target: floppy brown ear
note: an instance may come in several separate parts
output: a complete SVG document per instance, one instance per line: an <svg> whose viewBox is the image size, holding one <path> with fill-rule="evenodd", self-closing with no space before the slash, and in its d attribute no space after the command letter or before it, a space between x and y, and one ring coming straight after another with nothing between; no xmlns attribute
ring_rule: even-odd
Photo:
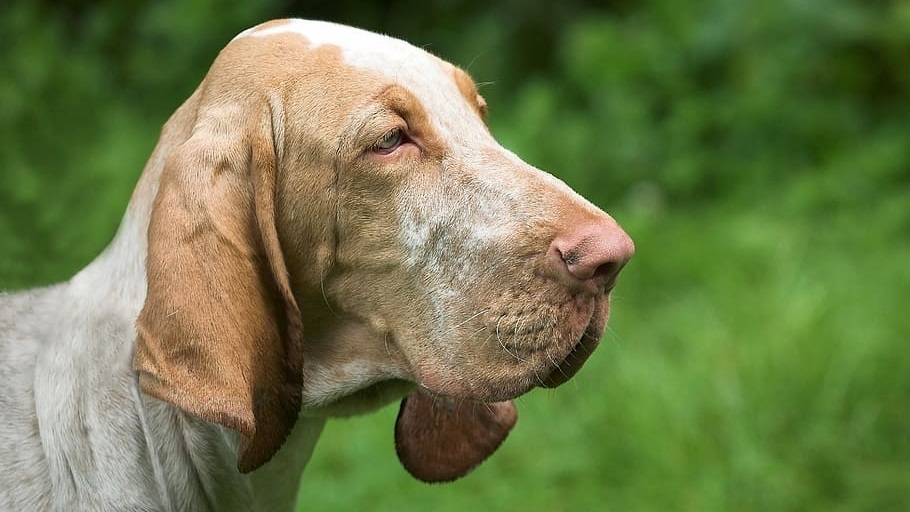
<svg viewBox="0 0 910 512"><path fill-rule="evenodd" d="M402 401L395 427L395 445L400 462L411 475L424 482L433 483L452 481L467 474L497 450L517 421L517 412L512 401L486 404L482 403L458 401L445 397L432 395L422 390L412 392Z"/></svg>
<svg viewBox="0 0 910 512"><path fill-rule="evenodd" d="M200 121L192 136L168 156L153 206L148 233L147 296L137 323L138 337L134 360L142 391L207 420L234 429L241 434L237 468L245 473L267 462L282 445L298 417L302 387L301 325L298 307L292 293L274 222L276 161L270 125L247 131L218 122L208 129Z"/></svg>

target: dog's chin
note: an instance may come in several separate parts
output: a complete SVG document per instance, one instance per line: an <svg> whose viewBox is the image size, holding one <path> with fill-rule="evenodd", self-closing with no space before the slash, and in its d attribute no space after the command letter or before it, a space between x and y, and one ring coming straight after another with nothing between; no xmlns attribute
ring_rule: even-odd
<svg viewBox="0 0 910 512"><path fill-rule="evenodd" d="M590 356L598 346L603 332L603 327L597 327L593 321L586 329L582 336L569 353L563 360L544 377L540 383L540 387L549 388L555 388L569 381L582 367Z"/></svg>
<svg viewBox="0 0 910 512"><path fill-rule="evenodd" d="M518 383L515 389L508 390L506 385L484 399L485 402L498 402L512 399L531 391L536 388L556 388L572 379L581 369L599 345L605 326L606 318L599 318L595 315L587 326L578 340L566 356L559 362L555 364L550 362L544 371L534 371L534 376L522 383Z"/></svg>
<svg viewBox="0 0 910 512"><path fill-rule="evenodd" d="M582 367L598 346L609 315L609 299L596 302L583 328L577 325L573 330L576 334L564 334L578 337L574 344L559 342L564 348L565 356L557 363L548 356L544 358L540 357L540 353L548 353L547 349L532 349L538 356L538 362L531 366L516 363L512 372L502 373L489 381L477 375L470 379L464 375L454 376L452 372L440 371L438 367L424 367L426 371L417 373L416 383L410 379L378 379L364 382L361 387L330 401L304 408L304 415L327 417L346 417L366 414L404 397L418 387L430 395L444 397L463 402L486 403L506 402L525 394L538 387L555 388L570 380Z"/></svg>
<svg viewBox="0 0 910 512"><path fill-rule="evenodd" d="M569 381L582 367L598 346L609 318L610 306L609 293L595 303L594 310L580 337L566 357L554 367L550 371L539 383L539 387L550 388L555 388Z"/></svg>
<svg viewBox="0 0 910 512"><path fill-rule="evenodd" d="M513 364L512 371L503 373L488 381L482 378L464 379L447 379L434 372L429 372L418 379L419 387L431 394L469 402L489 403L502 402L514 399L538 388L556 388L573 378L581 369L598 346L608 319L609 306L607 300L595 305L594 311L583 326L575 328L571 339L575 339L575 343L558 342L553 344L565 346L558 360L542 354L555 354L558 349L535 348L530 350L528 356L518 353L512 357L524 359L525 363ZM532 364L530 358L536 357L536 362Z"/></svg>

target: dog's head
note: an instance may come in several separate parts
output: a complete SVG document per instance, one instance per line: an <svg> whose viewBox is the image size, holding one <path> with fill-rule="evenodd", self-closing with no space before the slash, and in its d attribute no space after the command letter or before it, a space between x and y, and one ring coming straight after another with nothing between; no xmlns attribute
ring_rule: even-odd
<svg viewBox="0 0 910 512"><path fill-rule="evenodd" d="M402 404L395 437L403 463L418 478L434 481L459 477L494 450L516 420L510 400L535 387L559 385L574 374L597 345L608 318L610 292L620 269L633 254L632 241L610 217L551 176L526 164L495 141L484 123L486 104L465 72L405 42L329 23L285 19L244 31L221 53L201 85L167 125L146 174L160 184L143 188L155 197L149 223L148 294L138 322L139 338L135 361L143 390L204 418L237 430L243 437L238 463L241 470L253 470L276 453L303 407L305 414L350 414L374 408L415 389Z"/></svg>

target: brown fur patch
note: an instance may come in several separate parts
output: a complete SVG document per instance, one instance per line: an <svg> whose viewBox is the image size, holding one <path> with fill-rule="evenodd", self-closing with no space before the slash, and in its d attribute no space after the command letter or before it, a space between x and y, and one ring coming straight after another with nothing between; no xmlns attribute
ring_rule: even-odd
<svg viewBox="0 0 910 512"><path fill-rule="evenodd" d="M457 67L453 67L453 74L456 85L463 96L482 119L486 119L488 112L487 104L483 97L477 91L476 85L468 73Z"/></svg>

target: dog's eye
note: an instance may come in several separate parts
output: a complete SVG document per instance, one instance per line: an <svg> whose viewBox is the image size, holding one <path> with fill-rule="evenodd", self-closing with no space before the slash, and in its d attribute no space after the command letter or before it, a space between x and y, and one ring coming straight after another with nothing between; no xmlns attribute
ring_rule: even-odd
<svg viewBox="0 0 910 512"><path fill-rule="evenodd" d="M374 151L381 154L386 154L390 153L399 147L405 141L405 136L402 129L396 129L388 133L373 146Z"/></svg>

